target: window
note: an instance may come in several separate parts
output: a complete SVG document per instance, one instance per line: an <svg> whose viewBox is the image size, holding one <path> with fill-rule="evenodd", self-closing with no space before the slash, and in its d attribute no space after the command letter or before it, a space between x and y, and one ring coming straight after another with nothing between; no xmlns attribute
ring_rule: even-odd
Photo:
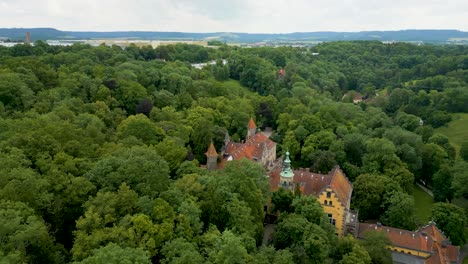
<svg viewBox="0 0 468 264"><path fill-rule="evenodd" d="M329 205L332 206L332 201L329 201Z"/></svg>
<svg viewBox="0 0 468 264"><path fill-rule="evenodd" d="M325 205L328 205L328 201L326 199L324 202Z"/></svg>
<svg viewBox="0 0 468 264"><path fill-rule="evenodd" d="M330 198L331 196L331 192L327 192L327 198Z"/></svg>
<svg viewBox="0 0 468 264"><path fill-rule="evenodd" d="M328 217L331 218L332 218L333 215L332 214L328 214Z"/></svg>

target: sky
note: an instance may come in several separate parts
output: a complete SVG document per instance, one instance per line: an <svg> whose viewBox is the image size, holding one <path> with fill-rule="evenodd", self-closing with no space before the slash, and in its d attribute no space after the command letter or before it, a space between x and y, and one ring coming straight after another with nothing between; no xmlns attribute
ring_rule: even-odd
<svg viewBox="0 0 468 264"><path fill-rule="evenodd" d="M354 31L420 29L455 29L468 31L468 0L388 0L384 1L374 0L212 0L41 0L0 0L0 28L23 27L51 27L68 31L169 31L192 32L237 32L260 33L278 33L328 31Z"/></svg>

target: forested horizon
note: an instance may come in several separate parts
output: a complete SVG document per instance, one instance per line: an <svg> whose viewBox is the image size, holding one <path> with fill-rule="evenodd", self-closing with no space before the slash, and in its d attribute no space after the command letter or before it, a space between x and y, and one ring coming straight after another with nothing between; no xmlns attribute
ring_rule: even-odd
<svg viewBox="0 0 468 264"><path fill-rule="evenodd" d="M316 173L326 173L338 164L353 185L352 209L359 212L359 221L378 221L387 226L414 231L428 222L416 213L413 189L416 182L432 190L435 202L431 207L430 217L455 245L463 246L467 242L468 143L455 147L452 139L436 131L451 122L455 114L468 113L468 46L442 45L385 44L375 41L346 41L323 43L311 48L267 47L246 49L222 44L216 49L184 44L153 47L92 46L80 44L65 47L52 46L38 40L33 47L26 44L0 48L0 262L12 263L204 263L392 263L391 254L384 248L391 242L379 233L369 233L362 242L350 236L338 237L316 198L282 190L270 192L265 170L260 164L247 160L228 162L224 169L210 172L202 167L206 162L205 153L211 141L219 151L228 132L232 141L240 142L245 139L247 123L252 116L259 128L273 128L271 139L277 143L277 157L289 150L293 168L309 168ZM263 245L265 207L268 203L279 216L270 241ZM213 60L218 62L198 70L190 65ZM363 102L352 102L358 96Z"/></svg>

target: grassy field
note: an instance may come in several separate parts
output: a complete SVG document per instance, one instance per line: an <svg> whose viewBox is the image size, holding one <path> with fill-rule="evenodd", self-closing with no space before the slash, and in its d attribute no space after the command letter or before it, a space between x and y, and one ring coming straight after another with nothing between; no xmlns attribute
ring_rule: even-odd
<svg viewBox="0 0 468 264"><path fill-rule="evenodd" d="M468 113L457 113L452 115L452 121L446 126L438 128L434 131L444 135L448 137L451 143L456 149L458 154L460 147L463 142L468 142Z"/></svg>
<svg viewBox="0 0 468 264"><path fill-rule="evenodd" d="M416 185L413 185L413 195L415 202L415 207L416 215L417 219L420 224L424 224L428 223L431 217L431 212L432 204L434 203L433 198Z"/></svg>

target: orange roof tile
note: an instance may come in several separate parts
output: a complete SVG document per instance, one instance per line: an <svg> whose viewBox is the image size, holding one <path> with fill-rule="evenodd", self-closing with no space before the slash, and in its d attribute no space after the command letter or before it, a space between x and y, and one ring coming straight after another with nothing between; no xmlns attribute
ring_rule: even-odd
<svg viewBox="0 0 468 264"><path fill-rule="evenodd" d="M338 166L337 166L331 172L332 176L332 180L330 185L333 190L337 195L341 202L345 207L349 207L349 205L351 197L352 189L353 191L352 185Z"/></svg>
<svg viewBox="0 0 468 264"><path fill-rule="evenodd" d="M329 186L332 179L331 175L325 175L311 172L307 169L301 169L299 170L293 170L294 174L294 178L293 179L294 183L299 184L304 187L303 192L306 195L312 195L317 196L328 186Z"/></svg>
<svg viewBox="0 0 468 264"><path fill-rule="evenodd" d="M262 133L258 133L248 139L246 143L241 143L229 142L226 147L225 154L232 156L232 160L239 160L243 158L246 158L251 160L256 159L260 159L263 155L264 147L270 149L276 146L276 143L271 140L266 136Z"/></svg>
<svg viewBox="0 0 468 264"><path fill-rule="evenodd" d="M436 225L431 223L431 224L425 226L420 230L426 232L426 234L430 236L434 241L441 242L448 239L446 237L442 232L442 231L437 228Z"/></svg>
<svg viewBox="0 0 468 264"><path fill-rule="evenodd" d="M257 127L253 119L254 118L250 118L249 123L248 121L248 126L246 126L250 129L255 128Z"/></svg>
<svg viewBox="0 0 468 264"><path fill-rule="evenodd" d="M337 195L343 205L347 207L351 196L352 186L342 171L337 167L327 174L314 173L307 169L292 170L294 173L293 182L300 185L301 192L305 195L311 195L318 196L325 188L330 187ZM270 173L270 189L273 191L277 190L280 182L280 178L281 166L278 166L274 171Z"/></svg>
<svg viewBox="0 0 468 264"><path fill-rule="evenodd" d="M415 232L401 229L383 226L378 226L375 224L359 223L359 231L358 238L364 238L364 232L370 230L376 231L385 232L392 243L394 247L395 246L426 252L430 252L429 248L432 248L432 239L427 239L419 232Z"/></svg>
<svg viewBox="0 0 468 264"><path fill-rule="evenodd" d="M459 248L458 246L448 245L446 251L446 255L449 261L458 263L459 261Z"/></svg>
<svg viewBox="0 0 468 264"><path fill-rule="evenodd" d="M441 242L448 239L443 234L432 221L429 225L423 227L416 231L411 231L383 226L378 226L375 224L359 223L359 231L358 238L363 238L364 231L373 230L386 233L388 237L394 246L432 254L425 261L426 264L445 264L458 261L459 257L459 247L448 245L444 249ZM427 236L423 235L424 232Z"/></svg>
<svg viewBox="0 0 468 264"><path fill-rule="evenodd" d="M212 142L209 147L207 152L204 154L208 157L217 157L218 155L214 146Z"/></svg>

